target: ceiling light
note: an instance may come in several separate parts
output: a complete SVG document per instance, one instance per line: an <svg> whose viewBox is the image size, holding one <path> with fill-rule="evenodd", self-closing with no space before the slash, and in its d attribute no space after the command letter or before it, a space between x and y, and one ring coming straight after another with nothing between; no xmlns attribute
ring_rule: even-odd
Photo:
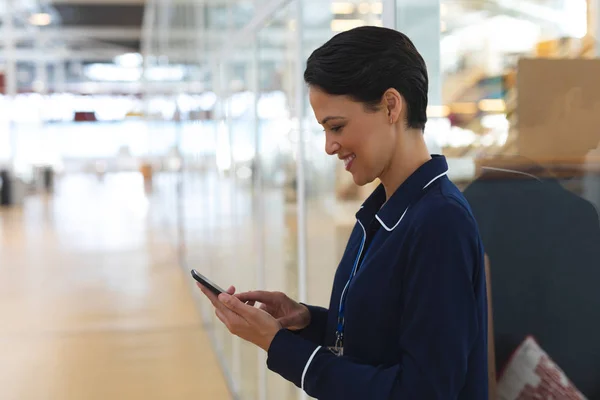
<svg viewBox="0 0 600 400"><path fill-rule="evenodd" d="M89 64L84 67L84 73L86 77L94 81L133 82L139 81L142 76L142 72L141 68L136 69L125 68L112 64L97 63L95 64Z"/></svg>
<svg viewBox="0 0 600 400"><path fill-rule="evenodd" d="M34 13L36 14L32 14L29 18L29 22L31 25L40 26L46 26L50 24L52 20L52 18L50 14L46 13Z"/></svg>
<svg viewBox="0 0 600 400"><path fill-rule="evenodd" d="M354 11L354 6L352 3L348 2L335 2L331 3L331 12L335 15L345 15L352 14Z"/></svg>
<svg viewBox="0 0 600 400"><path fill-rule="evenodd" d="M353 29L360 26L365 26L365 21L358 19L336 19L331 21L331 30L334 32L341 32Z"/></svg>
<svg viewBox="0 0 600 400"><path fill-rule="evenodd" d="M365 2L359 4L358 9L361 14L368 14L370 11L370 4Z"/></svg>
<svg viewBox="0 0 600 400"><path fill-rule="evenodd" d="M125 53L114 58L114 63L122 67L127 68L136 68L142 66L143 62L143 58L141 54L137 53Z"/></svg>
<svg viewBox="0 0 600 400"><path fill-rule="evenodd" d="M382 2L376 2L372 4L371 5L371 13L376 14L382 14L383 12L383 6Z"/></svg>

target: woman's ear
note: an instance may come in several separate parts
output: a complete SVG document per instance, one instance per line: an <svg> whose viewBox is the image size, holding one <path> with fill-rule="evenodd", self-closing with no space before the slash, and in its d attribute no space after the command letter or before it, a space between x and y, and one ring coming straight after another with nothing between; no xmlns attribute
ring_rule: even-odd
<svg viewBox="0 0 600 400"><path fill-rule="evenodd" d="M384 93L383 98L383 103L385 112L391 124L396 123L401 116L404 106L404 101L401 95L396 89L390 88Z"/></svg>

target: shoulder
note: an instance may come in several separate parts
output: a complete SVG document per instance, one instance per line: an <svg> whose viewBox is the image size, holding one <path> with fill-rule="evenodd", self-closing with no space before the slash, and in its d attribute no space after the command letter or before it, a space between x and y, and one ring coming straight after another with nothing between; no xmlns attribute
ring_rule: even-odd
<svg viewBox="0 0 600 400"><path fill-rule="evenodd" d="M434 189L425 195L415 206L413 218L413 224L414 228L417 233L426 234L435 232L444 234L449 233L455 234L461 232L477 235L477 227L473 214L467 201L458 189L443 186Z"/></svg>
<svg viewBox="0 0 600 400"><path fill-rule="evenodd" d="M448 274L455 278L459 276L466 277L472 282L475 274L483 265L483 246L478 227L467 203L459 192L436 190L429 193L415 206L412 228L410 235L410 250L409 263L416 265L428 271L433 271L437 274ZM455 275L457 271L463 272Z"/></svg>

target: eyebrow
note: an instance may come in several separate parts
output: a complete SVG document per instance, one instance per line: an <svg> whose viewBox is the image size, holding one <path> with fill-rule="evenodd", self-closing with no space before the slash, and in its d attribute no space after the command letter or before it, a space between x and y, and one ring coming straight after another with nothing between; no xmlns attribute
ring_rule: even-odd
<svg viewBox="0 0 600 400"><path fill-rule="evenodd" d="M320 123L322 125L326 123L331 120L343 119L347 119L345 117L337 116L327 116L329 117L325 117Z"/></svg>

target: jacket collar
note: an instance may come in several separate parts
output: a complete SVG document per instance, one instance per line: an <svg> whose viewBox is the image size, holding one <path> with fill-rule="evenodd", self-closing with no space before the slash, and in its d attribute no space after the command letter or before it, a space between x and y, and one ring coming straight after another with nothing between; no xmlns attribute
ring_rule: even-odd
<svg viewBox="0 0 600 400"><path fill-rule="evenodd" d="M396 228L408 210L409 206L418 200L423 193L425 189L439 179L447 175L448 171L448 165L444 156L438 155L432 155L432 159L427 162L420 167L395 191L387 202L385 190L382 184L379 185L363 204L361 208L356 214L357 220L365 227L375 218L383 228L390 232Z"/></svg>

